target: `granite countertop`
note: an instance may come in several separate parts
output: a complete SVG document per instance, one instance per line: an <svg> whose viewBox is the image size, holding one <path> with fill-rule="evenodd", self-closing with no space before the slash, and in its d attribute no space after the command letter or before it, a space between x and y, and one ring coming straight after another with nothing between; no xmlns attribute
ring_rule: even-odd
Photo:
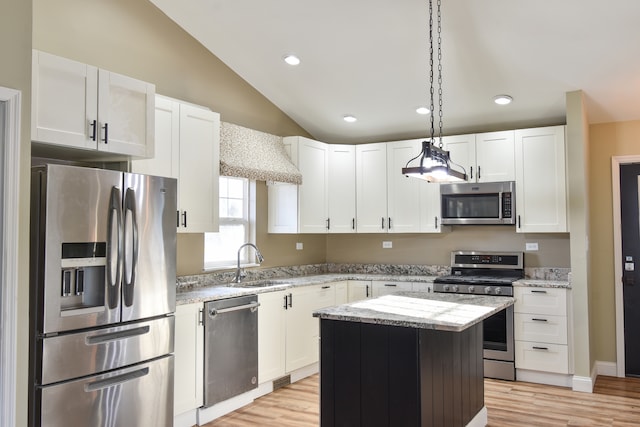
<svg viewBox="0 0 640 427"><path fill-rule="evenodd" d="M411 292L399 292L394 294L317 310L312 314L322 319L368 323L395 326L460 332L480 322L484 319L515 303L515 298L509 297Z"/></svg>
<svg viewBox="0 0 640 427"><path fill-rule="evenodd" d="M552 288L556 288L571 289L571 281L553 280L533 279L529 279L525 278L517 281L513 283L513 286L530 287Z"/></svg>
<svg viewBox="0 0 640 427"><path fill-rule="evenodd" d="M277 291L295 287L315 285L350 280L360 280L406 282L413 282L432 283L436 276L402 275L376 274L341 274L325 274L284 278L277 278L242 282L241 284L218 285L190 288L177 291L176 300L177 305L209 301L260 293ZM267 286L259 286L264 283Z"/></svg>

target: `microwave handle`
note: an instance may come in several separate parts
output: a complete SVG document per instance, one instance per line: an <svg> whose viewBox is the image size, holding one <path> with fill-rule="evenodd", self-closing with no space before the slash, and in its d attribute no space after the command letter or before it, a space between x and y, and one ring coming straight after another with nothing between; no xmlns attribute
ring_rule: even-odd
<svg viewBox="0 0 640 427"><path fill-rule="evenodd" d="M501 221L504 217L503 216L504 212L503 197L503 192L499 190L498 195L499 214L499 218Z"/></svg>

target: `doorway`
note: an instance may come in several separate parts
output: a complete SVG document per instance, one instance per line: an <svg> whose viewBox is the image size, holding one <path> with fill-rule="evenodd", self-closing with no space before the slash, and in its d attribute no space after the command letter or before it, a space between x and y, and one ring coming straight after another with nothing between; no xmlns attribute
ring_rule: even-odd
<svg viewBox="0 0 640 427"><path fill-rule="evenodd" d="M640 225L639 204L640 162L620 165L620 201L622 248L622 286L624 318L625 364L625 376L640 377L640 264L636 264L640 261Z"/></svg>
<svg viewBox="0 0 640 427"><path fill-rule="evenodd" d="M617 373L618 377L633 376L640 377L640 329L629 325L640 325L640 216L638 211L640 198L640 156L620 156L612 158L613 227L614 231L614 279L616 314L616 337Z"/></svg>

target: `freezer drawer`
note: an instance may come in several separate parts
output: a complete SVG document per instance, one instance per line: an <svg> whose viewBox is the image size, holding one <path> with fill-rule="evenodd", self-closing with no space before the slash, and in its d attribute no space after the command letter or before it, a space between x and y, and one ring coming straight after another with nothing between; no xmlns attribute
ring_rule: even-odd
<svg viewBox="0 0 640 427"><path fill-rule="evenodd" d="M41 411L36 416L35 425L51 427L89 426L130 427L169 427L173 425L173 403L174 387L173 374L174 364L173 355L168 355L158 359L104 374L43 387L36 388L36 399L41 401Z"/></svg>
<svg viewBox="0 0 640 427"><path fill-rule="evenodd" d="M174 352L174 316L168 316L147 321L127 324L121 326L99 329L44 338L38 341L42 346L42 366L41 379L38 383L44 385L119 368L151 359Z"/></svg>

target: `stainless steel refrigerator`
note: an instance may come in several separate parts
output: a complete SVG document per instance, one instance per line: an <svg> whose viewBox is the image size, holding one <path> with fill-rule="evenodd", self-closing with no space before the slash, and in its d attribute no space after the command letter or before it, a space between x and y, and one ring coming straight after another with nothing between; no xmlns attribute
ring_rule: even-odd
<svg viewBox="0 0 640 427"><path fill-rule="evenodd" d="M176 228L176 179L124 173L108 170L51 164L32 168L31 186L30 368L29 422L31 426L146 426L153 427L173 425L173 353L174 339Z"/></svg>

